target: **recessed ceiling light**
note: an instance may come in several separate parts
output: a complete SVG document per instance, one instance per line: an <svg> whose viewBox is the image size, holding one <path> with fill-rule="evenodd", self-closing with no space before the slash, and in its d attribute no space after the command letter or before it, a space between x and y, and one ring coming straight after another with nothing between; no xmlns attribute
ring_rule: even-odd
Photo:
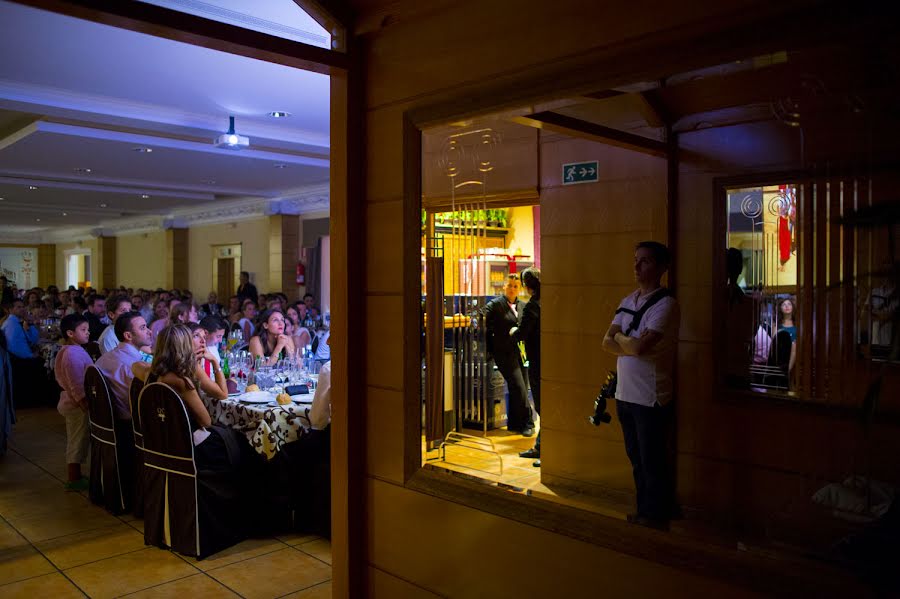
<svg viewBox="0 0 900 599"><path fill-rule="evenodd" d="M29 185L28 188L30 190L37 190L38 188L37 186Z"/></svg>
<svg viewBox="0 0 900 599"><path fill-rule="evenodd" d="M201 180L201 183L209 185L215 184L216 182L215 180L211 179L205 179Z"/></svg>
<svg viewBox="0 0 900 599"><path fill-rule="evenodd" d="M41 219L40 218L36 218L36 222L41 222Z"/></svg>
<svg viewBox="0 0 900 599"><path fill-rule="evenodd" d="M103 208L107 208L108 206L108 204L106 203L101 203L100 202L99 207Z"/></svg>
<svg viewBox="0 0 900 599"><path fill-rule="evenodd" d="M4 197L0 197L0 201L4 201L5 199Z"/></svg>
<svg viewBox="0 0 900 599"><path fill-rule="evenodd" d="M62 216L66 216L69 214L66 212L62 212Z"/></svg>
<svg viewBox="0 0 900 599"><path fill-rule="evenodd" d="M289 112L283 111L273 111L269 113L269 117L270 116L274 118L285 118L291 116Z"/></svg>
<svg viewBox="0 0 900 599"><path fill-rule="evenodd" d="M154 149L147 147L135 147L134 149L133 147L133 151L141 153L152 153Z"/></svg>
<svg viewBox="0 0 900 599"><path fill-rule="evenodd" d="M144 199L149 199L151 196L147 194L141 194L141 198Z"/></svg>
<svg viewBox="0 0 900 599"><path fill-rule="evenodd" d="M87 174L92 172L92 168L78 167L73 169L76 173L78 173Z"/></svg>
<svg viewBox="0 0 900 599"><path fill-rule="evenodd" d="M277 163L273 165L273 167L279 169L284 169L288 167L288 165L284 163Z"/></svg>

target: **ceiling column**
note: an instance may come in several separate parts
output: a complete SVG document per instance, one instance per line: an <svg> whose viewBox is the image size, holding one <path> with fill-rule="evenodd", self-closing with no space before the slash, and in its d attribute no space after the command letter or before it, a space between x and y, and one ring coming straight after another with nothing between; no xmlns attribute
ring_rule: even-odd
<svg viewBox="0 0 900 599"><path fill-rule="evenodd" d="M300 217L296 215L277 214L269 216L269 291L282 291L291 302L299 299L299 288L296 282L296 265L299 259L300 231Z"/></svg>
<svg viewBox="0 0 900 599"><path fill-rule="evenodd" d="M178 289L183 290L189 288L189 228L170 228L165 231L166 235L166 286L170 289Z"/></svg>

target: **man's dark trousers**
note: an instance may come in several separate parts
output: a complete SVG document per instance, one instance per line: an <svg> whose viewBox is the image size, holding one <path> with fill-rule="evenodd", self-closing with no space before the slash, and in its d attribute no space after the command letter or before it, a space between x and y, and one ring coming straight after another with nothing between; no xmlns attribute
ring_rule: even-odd
<svg viewBox="0 0 900 599"><path fill-rule="evenodd" d="M637 495L637 506L638 516L663 521L669 520L674 502L674 490L671 482L669 463L667 454L669 427L674 407L671 403L666 406L648 406L617 400L617 411L622 427L626 452L633 468L633 474Z"/></svg>

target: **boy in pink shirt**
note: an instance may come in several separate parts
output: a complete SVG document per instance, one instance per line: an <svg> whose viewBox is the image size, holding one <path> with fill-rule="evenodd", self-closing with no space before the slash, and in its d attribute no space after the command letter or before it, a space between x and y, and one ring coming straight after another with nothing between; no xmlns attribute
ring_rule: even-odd
<svg viewBox="0 0 900 599"><path fill-rule="evenodd" d="M90 334L88 321L83 315L75 313L64 317L61 322L60 329L64 342L56 357L55 364L55 379L62 389L57 410L66 418L67 444L66 452L67 468L67 476L66 489L75 491L87 489L88 479L82 475L81 466L87 456L89 440L89 420L84 388L85 370L94 363L82 346L88 342Z"/></svg>

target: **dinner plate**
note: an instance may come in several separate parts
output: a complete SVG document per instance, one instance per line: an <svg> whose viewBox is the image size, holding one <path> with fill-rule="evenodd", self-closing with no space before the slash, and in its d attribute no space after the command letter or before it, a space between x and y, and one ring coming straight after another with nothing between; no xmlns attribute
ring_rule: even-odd
<svg viewBox="0 0 900 599"><path fill-rule="evenodd" d="M294 403L307 404L311 404L313 401L313 396L308 394L300 395L291 396L291 398Z"/></svg>
<svg viewBox="0 0 900 599"><path fill-rule="evenodd" d="M245 403L269 403L275 399L274 395L267 391L256 391L245 393L237 397L238 401Z"/></svg>

